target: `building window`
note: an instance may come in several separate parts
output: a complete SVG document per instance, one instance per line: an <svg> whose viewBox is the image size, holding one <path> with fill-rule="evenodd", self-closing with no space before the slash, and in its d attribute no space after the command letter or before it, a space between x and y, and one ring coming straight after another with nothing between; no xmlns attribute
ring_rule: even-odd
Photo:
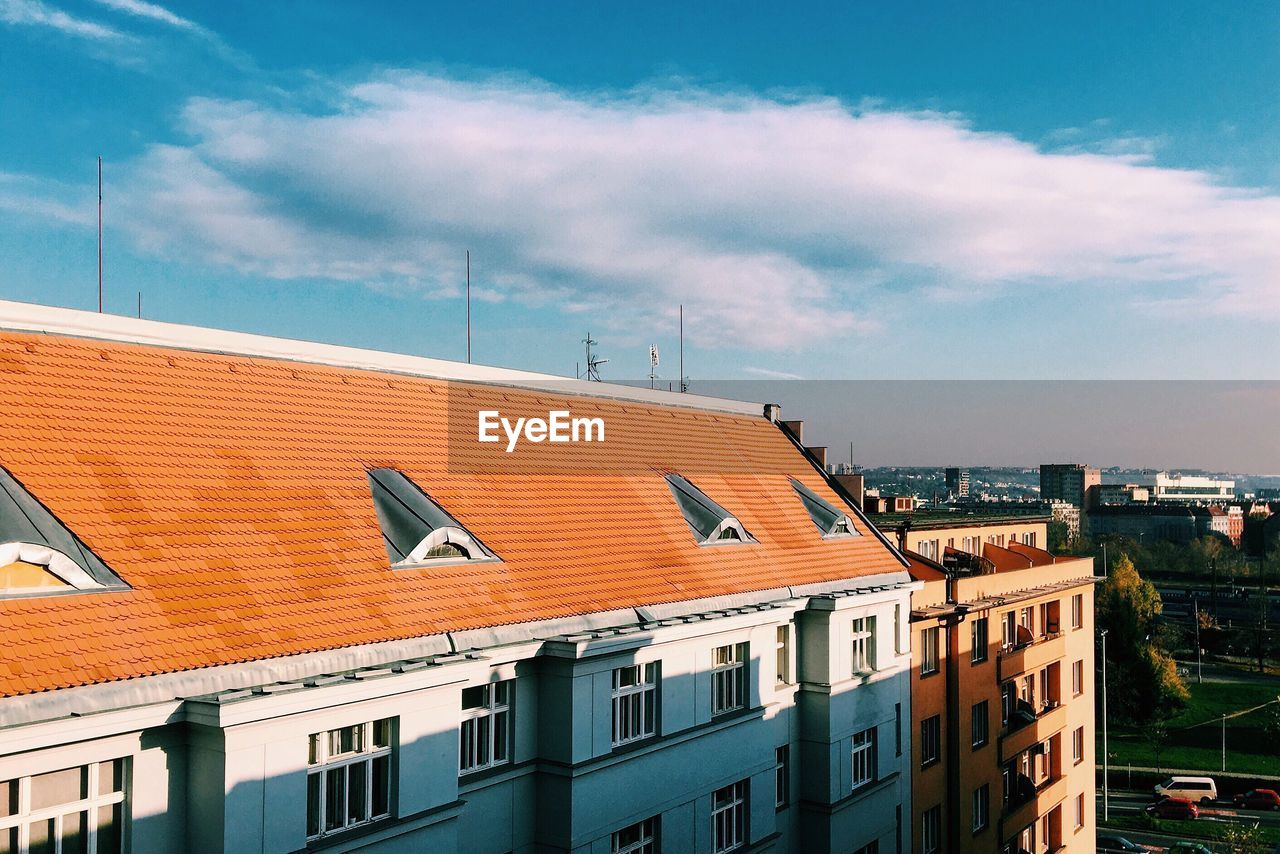
<svg viewBox="0 0 1280 854"><path fill-rule="evenodd" d="M974 833L978 833L987 827L989 819L989 809L990 801L989 784L984 784L973 791L972 798L972 807L971 828Z"/></svg>
<svg viewBox="0 0 1280 854"><path fill-rule="evenodd" d="M1084 679L1083 660L1076 660L1072 666L1072 676L1073 696L1080 696L1083 692L1084 688L1083 683Z"/></svg>
<svg viewBox="0 0 1280 854"><path fill-rule="evenodd" d="M715 648L713 655L713 669L712 674L713 688L712 697L713 703L712 714L717 715L743 708L746 704L746 691L748 647L747 643L738 643Z"/></svg>
<svg viewBox="0 0 1280 854"><path fill-rule="evenodd" d="M21 852L85 852L89 854L115 854L123 850L123 816L125 789L125 760L119 759L35 775L0 781L0 851L16 853Z"/></svg>
<svg viewBox="0 0 1280 854"><path fill-rule="evenodd" d="M1015 707L1017 697L1016 684L1012 681L1001 684L1001 722L1002 726L1007 726L1012 713Z"/></svg>
<svg viewBox="0 0 1280 854"><path fill-rule="evenodd" d="M988 618L982 617L973 620L971 624L971 661L976 664L988 660Z"/></svg>
<svg viewBox="0 0 1280 854"><path fill-rule="evenodd" d="M612 841L611 854L657 854L657 817L652 817L612 833Z"/></svg>
<svg viewBox="0 0 1280 854"><path fill-rule="evenodd" d="M903 654L902 643L903 636L902 631L902 607L901 603L895 603L894 610L894 650L896 655Z"/></svg>
<svg viewBox="0 0 1280 854"><path fill-rule="evenodd" d="M873 727L854 734L852 738L852 789L856 790L876 780L877 770L876 729Z"/></svg>
<svg viewBox="0 0 1280 854"><path fill-rule="evenodd" d="M879 854L879 840L874 840L855 850L852 854Z"/></svg>
<svg viewBox="0 0 1280 854"><path fill-rule="evenodd" d="M895 703L895 756L902 756L902 703Z"/></svg>
<svg viewBox="0 0 1280 854"><path fill-rule="evenodd" d="M390 816L390 800L392 719L387 718L312 734L309 741L307 788L307 839L313 840Z"/></svg>
<svg viewBox="0 0 1280 854"><path fill-rule="evenodd" d="M1003 614L1001 618L1001 647L1003 651L1007 651L1011 650L1016 646L1017 638L1015 615L1014 611L1008 611Z"/></svg>
<svg viewBox="0 0 1280 854"><path fill-rule="evenodd" d="M852 620L852 672L855 676L867 674L873 672L876 668L875 629L876 620L874 616L864 617Z"/></svg>
<svg viewBox="0 0 1280 854"><path fill-rule="evenodd" d="M1084 727L1079 727L1074 730L1072 737L1072 755L1074 763L1078 764L1083 761L1084 751Z"/></svg>
<svg viewBox="0 0 1280 854"><path fill-rule="evenodd" d="M988 702L984 700L972 706L971 715L971 743L974 748L981 747L987 743L989 735Z"/></svg>
<svg viewBox="0 0 1280 854"><path fill-rule="evenodd" d="M651 737L656 733L656 706L658 666L655 662L641 665L632 665L615 669L612 678L612 710L613 714L612 743L614 747Z"/></svg>
<svg viewBox="0 0 1280 854"><path fill-rule="evenodd" d="M462 689L463 718L460 729L460 773L468 773L507 763L509 759L510 719L510 680Z"/></svg>
<svg viewBox="0 0 1280 854"><path fill-rule="evenodd" d="M922 630L921 636L921 655L922 659L921 668L921 675L925 676L938 672L939 666L939 630L936 626Z"/></svg>
<svg viewBox="0 0 1280 854"><path fill-rule="evenodd" d="M1085 826L1085 795L1082 793L1077 795L1075 799L1074 822L1074 827L1077 831Z"/></svg>
<svg viewBox="0 0 1280 854"><path fill-rule="evenodd" d="M1083 627L1083 594L1074 594L1071 599L1071 625L1074 630Z"/></svg>
<svg viewBox="0 0 1280 854"><path fill-rule="evenodd" d="M780 809L786 808L790 802L790 781L789 746L785 745L775 748L775 808Z"/></svg>
<svg viewBox="0 0 1280 854"><path fill-rule="evenodd" d="M935 854L939 851L941 832L941 805L935 805L924 812L922 822L922 848L923 854Z"/></svg>
<svg viewBox="0 0 1280 854"><path fill-rule="evenodd" d="M715 791L712 797L712 854L720 854L745 847L747 837L746 812L747 781L741 781Z"/></svg>
<svg viewBox="0 0 1280 854"><path fill-rule="evenodd" d="M921 722L921 766L925 767L938 761L940 756L940 715L935 715Z"/></svg>
<svg viewBox="0 0 1280 854"><path fill-rule="evenodd" d="M781 685L791 683L791 624L776 626L776 684Z"/></svg>

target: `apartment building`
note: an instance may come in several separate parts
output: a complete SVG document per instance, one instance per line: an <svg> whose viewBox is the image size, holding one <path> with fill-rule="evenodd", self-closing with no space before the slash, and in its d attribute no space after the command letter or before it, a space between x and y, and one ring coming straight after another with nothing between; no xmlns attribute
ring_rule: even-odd
<svg viewBox="0 0 1280 854"><path fill-rule="evenodd" d="M1051 501L1064 501L1084 510L1087 506L1087 498L1091 487L1101 485L1100 469L1080 464L1068 464L1041 464L1040 469L1040 479L1041 499Z"/></svg>
<svg viewBox="0 0 1280 854"><path fill-rule="evenodd" d="M838 492L802 446L776 424L776 408L474 366L0 302L0 580L0 614L9 644L0 669L0 852L253 852L330 851L619 854L752 851L886 853L911 851L911 594L921 589L903 556ZM529 438L516 447L477 441L480 412L528 419L561 411L602 420L601 441L564 443Z"/></svg>
<svg viewBox="0 0 1280 854"><path fill-rule="evenodd" d="M915 854L968 854L974 852L1091 854L1095 849L1094 794L1094 653L1092 561L1057 557L1032 545L1007 541L1004 547L984 542L980 555L946 549L940 561L909 553L913 576L924 584L912 597L912 639L913 817Z"/></svg>

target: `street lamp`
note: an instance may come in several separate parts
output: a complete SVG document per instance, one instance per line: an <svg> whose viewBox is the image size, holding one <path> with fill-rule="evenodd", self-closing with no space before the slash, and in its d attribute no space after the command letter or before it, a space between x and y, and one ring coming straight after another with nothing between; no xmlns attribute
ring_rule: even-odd
<svg viewBox="0 0 1280 854"><path fill-rule="evenodd" d="M1103 792L1104 808L1103 812L1104 822L1109 821L1109 753L1107 721L1106 637L1109 630L1103 629L1100 634L1102 643L1102 680L1103 742Z"/></svg>

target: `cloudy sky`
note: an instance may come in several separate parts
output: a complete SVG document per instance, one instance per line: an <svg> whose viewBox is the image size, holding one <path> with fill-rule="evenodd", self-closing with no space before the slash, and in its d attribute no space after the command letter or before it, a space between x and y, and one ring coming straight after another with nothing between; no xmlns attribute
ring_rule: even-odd
<svg viewBox="0 0 1280 854"><path fill-rule="evenodd" d="M1280 7L1270 3L808 4L805 11L778 12L772 4L419 3L233 2L159 5L141 0L0 0L0 297L85 308L96 306L94 158L106 159L107 309L148 317L451 358L465 358L464 256L472 252L476 361L571 375L588 329L601 343L608 378L646 375L648 344L660 346L663 378L675 380L678 305L685 305L686 371L695 380L769 378L1280 378Z"/></svg>

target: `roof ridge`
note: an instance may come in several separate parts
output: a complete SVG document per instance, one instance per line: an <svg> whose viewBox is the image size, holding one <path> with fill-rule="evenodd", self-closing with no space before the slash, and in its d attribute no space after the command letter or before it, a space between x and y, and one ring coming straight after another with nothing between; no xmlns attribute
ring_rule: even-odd
<svg viewBox="0 0 1280 854"><path fill-rule="evenodd" d="M35 333L190 351L313 364L568 394L764 417L764 404L615 384L592 382L549 374L382 351L158 321L28 303L0 300L0 330Z"/></svg>

